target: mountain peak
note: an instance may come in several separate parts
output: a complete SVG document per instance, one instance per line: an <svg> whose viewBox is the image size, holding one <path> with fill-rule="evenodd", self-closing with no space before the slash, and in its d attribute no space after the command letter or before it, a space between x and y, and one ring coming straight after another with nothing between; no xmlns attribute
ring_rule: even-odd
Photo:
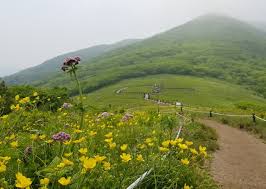
<svg viewBox="0 0 266 189"><path fill-rule="evenodd" d="M201 25L203 22L208 23L214 23L212 24L219 23L236 24L238 25L240 24L244 25L248 25L248 24L238 19L225 14L217 13L207 13L209 14L202 15L198 17L191 21L192 22L201 22ZM190 23L189 21L188 23Z"/></svg>
<svg viewBox="0 0 266 189"><path fill-rule="evenodd" d="M216 19L214 18L219 19L236 19L226 14L222 13L206 13L208 14L204 14L202 15L197 17L196 19Z"/></svg>

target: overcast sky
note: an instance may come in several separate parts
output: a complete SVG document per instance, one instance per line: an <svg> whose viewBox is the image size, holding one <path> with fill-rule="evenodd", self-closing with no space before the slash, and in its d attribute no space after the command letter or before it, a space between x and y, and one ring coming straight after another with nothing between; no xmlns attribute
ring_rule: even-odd
<svg viewBox="0 0 266 189"><path fill-rule="evenodd" d="M181 24L203 14L216 12L225 14L246 20L266 22L266 0L0 0L0 76L7 75L32 66L40 64L44 61L60 54L71 51L99 44L115 42L127 38L144 38L171 28Z"/></svg>

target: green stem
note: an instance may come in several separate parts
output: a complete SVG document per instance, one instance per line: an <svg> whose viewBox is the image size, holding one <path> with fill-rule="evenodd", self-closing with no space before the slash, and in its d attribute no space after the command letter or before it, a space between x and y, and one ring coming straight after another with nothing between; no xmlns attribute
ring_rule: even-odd
<svg viewBox="0 0 266 189"><path fill-rule="evenodd" d="M79 92L79 94L80 104L79 104L81 112L80 121L80 129L82 130L84 126L84 115L85 111L83 101L83 94L80 83L77 77L75 68L76 67L72 66L72 72L74 76ZM74 147L74 146L72 143L71 151L73 151ZM78 133L76 137L75 137L76 139L79 138L79 134Z"/></svg>
<svg viewBox="0 0 266 189"><path fill-rule="evenodd" d="M80 103L83 107L83 94L80 83L78 79L75 71L73 71L73 74L77 84L79 91L80 101Z"/></svg>
<svg viewBox="0 0 266 189"><path fill-rule="evenodd" d="M81 129L83 128L84 122L84 111L85 113L84 109L83 98L83 94L80 83L77 77L75 70L73 68L73 74L77 84L79 92L80 103L81 113L80 128Z"/></svg>

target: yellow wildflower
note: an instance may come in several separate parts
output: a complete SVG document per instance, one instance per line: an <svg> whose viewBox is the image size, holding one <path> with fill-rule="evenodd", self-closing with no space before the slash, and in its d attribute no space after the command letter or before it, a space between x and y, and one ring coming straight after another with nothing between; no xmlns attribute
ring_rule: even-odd
<svg viewBox="0 0 266 189"><path fill-rule="evenodd" d="M18 188L29 188L29 187L32 183L31 179L26 177L21 174L23 173L18 172L16 175L16 185L14 185Z"/></svg>
<svg viewBox="0 0 266 189"><path fill-rule="evenodd" d="M202 155L207 156L206 147L199 146L199 147L200 154L204 154Z"/></svg>
<svg viewBox="0 0 266 189"><path fill-rule="evenodd" d="M63 144L68 145L69 145L71 144L71 140L63 142Z"/></svg>
<svg viewBox="0 0 266 189"><path fill-rule="evenodd" d="M138 144L137 147L141 149L143 149L147 146L144 144Z"/></svg>
<svg viewBox="0 0 266 189"><path fill-rule="evenodd" d="M20 96L18 95L17 96L16 94L15 99L17 102L20 98Z"/></svg>
<svg viewBox="0 0 266 189"><path fill-rule="evenodd" d="M56 166L58 167L56 168L62 168L66 166L67 165L63 162L62 162Z"/></svg>
<svg viewBox="0 0 266 189"><path fill-rule="evenodd" d="M113 137L113 133L111 132L110 132L104 136L107 138L112 138Z"/></svg>
<svg viewBox="0 0 266 189"><path fill-rule="evenodd" d="M30 139L35 140L39 139L38 138L38 135L36 134L31 134Z"/></svg>
<svg viewBox="0 0 266 189"><path fill-rule="evenodd" d="M162 144L163 147L168 148L170 144L170 140L166 140L168 141L163 141Z"/></svg>
<svg viewBox="0 0 266 189"><path fill-rule="evenodd" d="M66 186L70 184L71 182L71 177L66 177L68 178L62 177L57 181L61 184L61 185Z"/></svg>
<svg viewBox="0 0 266 189"><path fill-rule="evenodd" d="M17 137L15 136L17 135L13 134L8 138L11 140L15 139Z"/></svg>
<svg viewBox="0 0 266 189"><path fill-rule="evenodd" d="M174 140L178 141L176 142L179 143L183 142L183 138L179 138Z"/></svg>
<svg viewBox="0 0 266 189"><path fill-rule="evenodd" d="M6 170L6 164L5 166L4 162L0 162L0 173L7 171Z"/></svg>
<svg viewBox="0 0 266 189"><path fill-rule="evenodd" d="M12 110L14 110L16 108L15 105L11 105L10 108Z"/></svg>
<svg viewBox="0 0 266 189"><path fill-rule="evenodd" d="M82 142L86 140L86 138L84 137L79 138L81 139L75 140L74 139L73 143L77 144Z"/></svg>
<svg viewBox="0 0 266 189"><path fill-rule="evenodd" d="M23 104L30 102L30 98L28 97L26 97L22 99L18 102L20 103Z"/></svg>
<svg viewBox="0 0 266 189"><path fill-rule="evenodd" d="M63 163L66 165L70 166L74 164L73 162L65 158L61 158L63 159Z"/></svg>
<svg viewBox="0 0 266 189"><path fill-rule="evenodd" d="M98 162L102 162L105 158L106 160L106 156L102 156L96 155L95 157L94 155L94 159Z"/></svg>
<svg viewBox="0 0 266 189"><path fill-rule="evenodd" d="M126 151L126 150L128 146L128 144L124 144L120 147L121 151Z"/></svg>
<svg viewBox="0 0 266 189"><path fill-rule="evenodd" d="M40 179L40 184L43 185L48 185L50 182L49 178L42 178L44 179Z"/></svg>
<svg viewBox="0 0 266 189"><path fill-rule="evenodd" d="M9 118L8 117L8 115L4 115L0 118L5 119Z"/></svg>
<svg viewBox="0 0 266 189"><path fill-rule="evenodd" d="M14 110L19 111L21 108L19 104L15 105L17 106L12 105L11 107L11 111L12 110L16 109Z"/></svg>
<svg viewBox="0 0 266 189"><path fill-rule="evenodd" d="M186 185L186 182L183 189L190 189L192 188L188 185Z"/></svg>
<svg viewBox="0 0 266 189"><path fill-rule="evenodd" d="M97 162L96 161L94 158L88 158L90 159L85 159L83 162L83 167L87 170L85 171L89 171L95 167Z"/></svg>
<svg viewBox="0 0 266 189"><path fill-rule="evenodd" d="M88 149L86 148L81 148L78 150L81 154L85 155L88 151Z"/></svg>
<svg viewBox="0 0 266 189"><path fill-rule="evenodd" d="M85 159L89 159L85 156L81 156L79 159L82 163Z"/></svg>
<svg viewBox="0 0 266 189"><path fill-rule="evenodd" d="M105 171L112 169L111 168L111 164L109 162L103 161L103 167Z"/></svg>
<svg viewBox="0 0 266 189"><path fill-rule="evenodd" d="M181 163L185 165L188 165L189 163L189 161L186 157L185 159L181 159Z"/></svg>
<svg viewBox="0 0 266 189"><path fill-rule="evenodd" d="M71 152L69 153L64 153L65 158L66 157L68 157L72 156L73 153Z"/></svg>
<svg viewBox="0 0 266 189"><path fill-rule="evenodd" d="M18 141L14 141L10 143L11 147L13 148L17 148L18 146Z"/></svg>
<svg viewBox="0 0 266 189"><path fill-rule="evenodd" d="M114 149L116 147L116 143L110 143L109 146L110 149Z"/></svg>
<svg viewBox="0 0 266 189"><path fill-rule="evenodd" d="M41 135L38 137L42 140L46 138L46 135L44 134L42 135Z"/></svg>
<svg viewBox="0 0 266 189"><path fill-rule="evenodd" d="M191 147L190 151L192 154L197 155L198 155L198 153L196 149L192 148Z"/></svg>
<svg viewBox="0 0 266 189"><path fill-rule="evenodd" d="M98 133L94 131L90 131L89 134L90 136L94 136Z"/></svg>
<svg viewBox="0 0 266 189"><path fill-rule="evenodd" d="M176 140L170 140L170 144L173 146L175 146L176 145L178 141Z"/></svg>
<svg viewBox="0 0 266 189"><path fill-rule="evenodd" d="M122 162L125 162L126 163L130 161L131 159L131 155L130 154L122 153L122 155L120 155L120 156L122 160Z"/></svg>
<svg viewBox="0 0 266 189"><path fill-rule="evenodd" d="M23 162L19 159L17 159L17 163L19 164Z"/></svg>
<svg viewBox="0 0 266 189"><path fill-rule="evenodd" d="M54 140L50 139L44 142L48 143L46 144L51 144L53 141Z"/></svg>
<svg viewBox="0 0 266 189"><path fill-rule="evenodd" d="M145 141L146 144L151 143L152 143L153 139L151 138L147 138Z"/></svg>
<svg viewBox="0 0 266 189"><path fill-rule="evenodd" d="M10 160L12 158L8 156L1 156L0 159L4 161L5 162Z"/></svg>
<svg viewBox="0 0 266 189"><path fill-rule="evenodd" d="M167 148L163 147L159 147L159 150L162 152L168 152L170 150Z"/></svg>
<svg viewBox="0 0 266 189"><path fill-rule="evenodd" d="M14 109L17 111L21 110L20 109L20 106L21 105L17 104Z"/></svg>
<svg viewBox="0 0 266 189"><path fill-rule="evenodd" d="M185 142L187 146L190 146L194 143L191 141L187 141Z"/></svg>
<svg viewBox="0 0 266 189"><path fill-rule="evenodd" d="M113 138L110 138L103 140L108 143L111 143L113 140Z"/></svg>
<svg viewBox="0 0 266 189"><path fill-rule="evenodd" d="M26 103L30 102L30 98L29 97L25 97L24 100L25 104Z"/></svg>
<svg viewBox="0 0 266 189"><path fill-rule="evenodd" d="M153 144L155 143L148 143L148 147L149 145L150 147L155 145Z"/></svg>
<svg viewBox="0 0 266 189"><path fill-rule="evenodd" d="M33 94L34 97L38 96L38 94L39 93L35 92Z"/></svg>
<svg viewBox="0 0 266 189"><path fill-rule="evenodd" d="M75 129L74 132L75 133L82 133L83 131L79 129Z"/></svg>
<svg viewBox="0 0 266 189"><path fill-rule="evenodd" d="M139 156L138 154L136 160L139 161L144 161L143 157L140 153Z"/></svg>
<svg viewBox="0 0 266 189"><path fill-rule="evenodd" d="M181 150L185 150L189 148L188 147L186 144L179 143L178 145Z"/></svg>

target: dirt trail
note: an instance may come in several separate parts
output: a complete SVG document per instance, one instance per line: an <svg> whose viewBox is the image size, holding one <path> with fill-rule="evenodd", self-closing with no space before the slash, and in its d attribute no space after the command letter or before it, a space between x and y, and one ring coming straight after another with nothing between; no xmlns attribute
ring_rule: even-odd
<svg viewBox="0 0 266 189"><path fill-rule="evenodd" d="M211 171L215 180L220 184L221 188L228 189L266 189L266 145L260 140L251 135L244 131L221 124L211 120L203 120L200 122L216 130L219 136L219 141L220 149L214 154L214 158L211 165Z"/></svg>

